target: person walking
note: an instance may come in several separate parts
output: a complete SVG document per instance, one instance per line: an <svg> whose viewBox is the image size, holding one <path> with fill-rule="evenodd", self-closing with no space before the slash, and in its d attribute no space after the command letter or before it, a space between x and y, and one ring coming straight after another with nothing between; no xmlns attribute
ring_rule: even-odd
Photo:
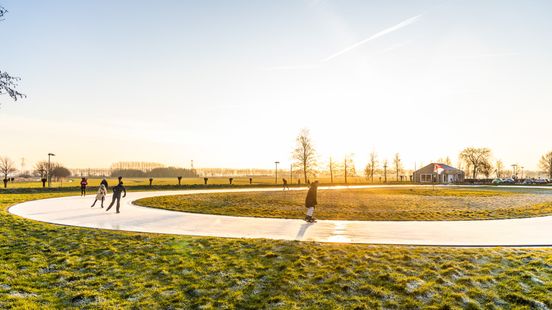
<svg viewBox="0 0 552 310"><path fill-rule="evenodd" d="M106 210L106 212L110 210L110 208L114 205L115 201L117 202L116 209L116 213L120 213L119 208L120 210L120 204L121 194L124 193L123 198L126 197L126 190L124 186L122 180L117 186L113 187L113 192L112 201Z"/></svg>
<svg viewBox="0 0 552 310"><path fill-rule="evenodd" d="M288 185L288 181L284 178L282 178L283 188L284 192L287 188L288 191L290 189Z"/></svg>
<svg viewBox="0 0 552 310"><path fill-rule="evenodd" d="M106 186L102 183L101 183L98 189L98 191L95 199L94 202L91 207L94 207L97 201L100 200L101 202L101 208L104 208L104 201L107 194L107 190Z"/></svg>
<svg viewBox="0 0 552 310"><path fill-rule="evenodd" d="M312 223L316 222L316 220L313 216L314 211L315 207L317 204L317 190L319 183L318 181L313 181L315 182L312 182L308 191L305 202L305 206L307 210L305 221Z"/></svg>
<svg viewBox="0 0 552 310"><path fill-rule="evenodd" d="M81 180L80 184L81 190L81 197L84 196L86 196L86 188L88 184L86 178L83 177Z"/></svg>
<svg viewBox="0 0 552 310"><path fill-rule="evenodd" d="M107 192L108 188L109 189L108 187L108 183L106 179L107 178L103 178L100 184L100 185L104 185Z"/></svg>

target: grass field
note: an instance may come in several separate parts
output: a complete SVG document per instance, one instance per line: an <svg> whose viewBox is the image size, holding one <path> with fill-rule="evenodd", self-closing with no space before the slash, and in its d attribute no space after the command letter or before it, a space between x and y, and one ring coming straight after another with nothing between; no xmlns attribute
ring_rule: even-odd
<svg viewBox="0 0 552 310"><path fill-rule="evenodd" d="M0 194L0 308L43 309L55 308L152 309L190 308L213 309L372 309L479 308L544 309L552 307L552 249L521 249L495 248L485 249L379 246L311 243L259 240L225 239L116 232L50 225L19 218L6 212L8 206L22 201L76 193Z"/></svg>
<svg viewBox="0 0 552 310"><path fill-rule="evenodd" d="M483 188L470 188L438 187L434 190L429 187L402 188L389 188L319 190L318 199L319 206L315 209L316 217L320 219L359 220L454 220L528 217L552 214L552 190L524 189L505 189L493 187ZM193 195L166 196L141 199L135 202L140 205L188 212L243 216L282 218L304 218L305 209L304 205L305 191L281 191L275 192L227 193Z"/></svg>

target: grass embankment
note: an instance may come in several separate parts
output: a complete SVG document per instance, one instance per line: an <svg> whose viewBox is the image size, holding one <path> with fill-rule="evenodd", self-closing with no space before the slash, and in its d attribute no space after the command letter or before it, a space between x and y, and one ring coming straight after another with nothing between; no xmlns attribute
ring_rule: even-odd
<svg viewBox="0 0 552 310"><path fill-rule="evenodd" d="M260 240L225 239L116 232L50 225L19 218L5 212L8 206L22 201L72 194L68 193L48 194L0 194L0 308L46 309L51 308L158 309L180 308L295 309L386 308L390 309L463 307L468 308L552 308L552 249L473 249L326 244Z"/></svg>
<svg viewBox="0 0 552 310"><path fill-rule="evenodd" d="M318 219L352 220L477 220L541 216L552 214L552 190L483 188L426 188L400 188L343 189L335 190L319 190L318 199L319 205L315 212ZM282 191L280 192L219 193L195 195L183 195L148 198L138 200L137 204L145 206L190 212L226 215L278 218L304 218L305 209L304 205L305 191Z"/></svg>

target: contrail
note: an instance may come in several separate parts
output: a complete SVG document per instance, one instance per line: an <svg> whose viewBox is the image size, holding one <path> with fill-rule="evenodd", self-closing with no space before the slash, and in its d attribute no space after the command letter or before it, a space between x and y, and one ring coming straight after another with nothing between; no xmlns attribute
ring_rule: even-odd
<svg viewBox="0 0 552 310"><path fill-rule="evenodd" d="M395 31L407 26L417 21L422 15L421 14L407 19L393 26L383 30L371 36L352 45L326 58L321 62L326 62L332 60L332 59L350 51L351 50L370 41L378 38Z"/></svg>

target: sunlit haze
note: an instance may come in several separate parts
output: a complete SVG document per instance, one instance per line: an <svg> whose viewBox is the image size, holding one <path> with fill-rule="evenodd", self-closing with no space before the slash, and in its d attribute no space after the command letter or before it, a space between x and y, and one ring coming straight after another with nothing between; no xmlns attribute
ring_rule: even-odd
<svg viewBox="0 0 552 310"><path fill-rule="evenodd" d="M2 0L1 4L10 11L0 23L2 69L22 78L19 88L28 98L14 103L6 96L0 96L1 155L33 161L47 159L47 152L57 153L56 159L70 167L107 167L116 161L152 161L187 167L192 159L198 167L272 167L275 160L288 165L299 129L309 128L322 161L352 153L359 168L364 166L370 152L374 149L382 160L400 152L406 169L449 155L455 163L459 152L467 146L489 147L507 165L517 163L536 170L539 157L551 149L552 113L552 1L169 1L28 1Z"/></svg>

